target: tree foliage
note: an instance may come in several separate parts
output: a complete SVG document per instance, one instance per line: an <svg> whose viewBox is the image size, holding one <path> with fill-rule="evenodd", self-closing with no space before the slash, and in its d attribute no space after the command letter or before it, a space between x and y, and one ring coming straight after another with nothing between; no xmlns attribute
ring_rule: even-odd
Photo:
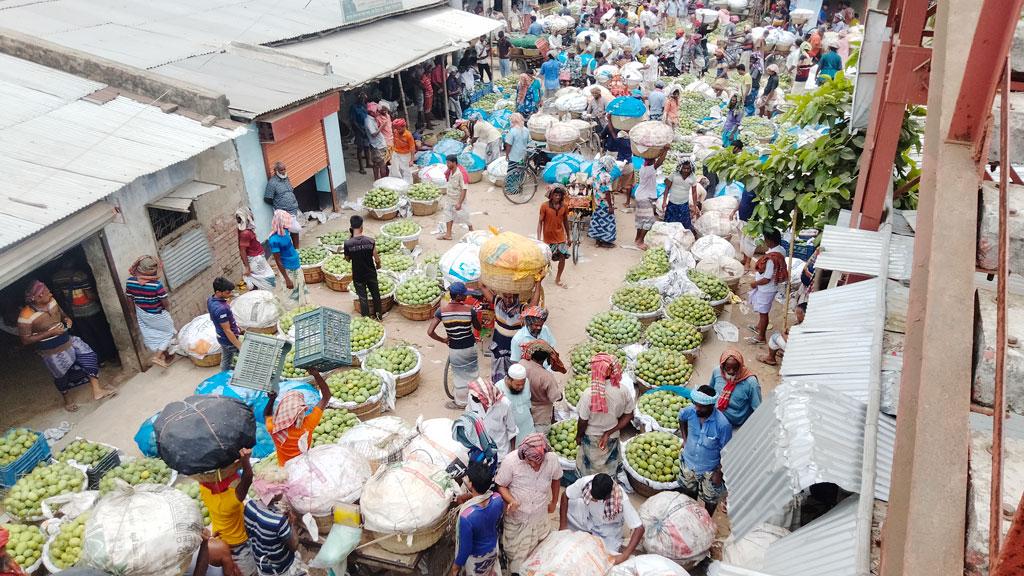
<svg viewBox="0 0 1024 576"><path fill-rule="evenodd" d="M840 71L834 79L825 83L812 92L788 96L792 106L780 117L780 124L801 127L821 127L826 134L797 148L792 137L777 139L763 157L748 148L737 154L725 149L706 159L705 165L726 181L740 181L755 194L755 209L746 229L749 234L758 235L766 228L788 229L794 209L798 211L798 227L821 227L836 221L840 209L849 207L857 184L860 158L865 140L864 133L850 133L849 117L853 93L853 83ZM897 188L918 170L910 151L920 151L922 131L913 117L923 115L923 109L913 108L905 115L893 171ZM916 193L901 199L916 205Z"/></svg>

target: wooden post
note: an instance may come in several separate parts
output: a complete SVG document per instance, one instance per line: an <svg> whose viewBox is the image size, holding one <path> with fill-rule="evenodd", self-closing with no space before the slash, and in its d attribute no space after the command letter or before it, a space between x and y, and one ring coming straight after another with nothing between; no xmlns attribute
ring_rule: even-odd
<svg viewBox="0 0 1024 576"><path fill-rule="evenodd" d="M448 72L447 57L444 58L444 79L443 83L444 101L444 120L446 129L451 129L449 105L449 99L447 86Z"/></svg>
<svg viewBox="0 0 1024 576"><path fill-rule="evenodd" d="M414 127L414 124L410 120L406 99L406 94L404 90L404 87L400 72L396 74L400 93L402 106L407 125L410 129Z"/></svg>
<svg viewBox="0 0 1024 576"><path fill-rule="evenodd" d="M792 221L791 228L791 236L789 244L787 265L786 286L786 295L784 311L784 323L783 334L788 333L789 323L789 319L791 292L791 273L794 254L794 249L797 238L796 230L797 222L798 212L795 208L791 214Z"/></svg>

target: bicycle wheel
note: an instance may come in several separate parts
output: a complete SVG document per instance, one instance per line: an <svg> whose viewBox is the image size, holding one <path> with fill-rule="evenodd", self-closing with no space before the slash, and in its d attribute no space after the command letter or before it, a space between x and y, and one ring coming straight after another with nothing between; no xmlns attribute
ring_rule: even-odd
<svg viewBox="0 0 1024 576"><path fill-rule="evenodd" d="M581 218L576 218L573 222L571 233L571 237L572 247L571 252L573 264L578 264L580 247L582 235L583 221Z"/></svg>
<svg viewBox="0 0 1024 576"><path fill-rule="evenodd" d="M449 399L454 400L454 391L452 387L453 383L450 374L451 371L450 360L446 360L445 366L443 374L443 380L444 390Z"/></svg>
<svg viewBox="0 0 1024 576"><path fill-rule="evenodd" d="M527 168L524 174L520 189L518 193L510 193L506 186L503 190L504 194L507 199L514 204L525 204L531 201L535 195L539 186L537 172L532 168Z"/></svg>

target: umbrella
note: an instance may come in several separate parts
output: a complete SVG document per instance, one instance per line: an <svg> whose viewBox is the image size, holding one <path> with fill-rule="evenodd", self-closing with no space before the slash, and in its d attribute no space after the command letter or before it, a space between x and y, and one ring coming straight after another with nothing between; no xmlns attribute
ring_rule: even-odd
<svg viewBox="0 0 1024 576"><path fill-rule="evenodd" d="M415 163L419 166L428 166L438 164L443 164L447 161L445 155L432 151L425 151L418 154Z"/></svg>
<svg viewBox="0 0 1024 576"><path fill-rule="evenodd" d="M466 145L461 141L450 138L444 138L437 143L433 148L433 152L446 156L452 154L458 155L463 151Z"/></svg>
<svg viewBox="0 0 1024 576"><path fill-rule="evenodd" d="M605 170L603 164L599 161L591 161L580 167L580 171L592 177ZM621 175L621 169L617 166L613 166L609 174L613 180L619 178Z"/></svg>
<svg viewBox="0 0 1024 576"><path fill-rule="evenodd" d="M646 107L640 98L622 96L614 99L607 105L607 112L612 115L633 118L642 117L647 111Z"/></svg>
<svg viewBox="0 0 1024 576"><path fill-rule="evenodd" d="M510 117L513 111L508 109L503 109L497 110L491 115L490 123L500 130L507 130L510 126Z"/></svg>
<svg viewBox="0 0 1024 576"><path fill-rule="evenodd" d="M545 167L542 174L543 180L547 183L551 184L560 183L567 183L578 170L578 165L574 166L567 163L562 163L550 162Z"/></svg>

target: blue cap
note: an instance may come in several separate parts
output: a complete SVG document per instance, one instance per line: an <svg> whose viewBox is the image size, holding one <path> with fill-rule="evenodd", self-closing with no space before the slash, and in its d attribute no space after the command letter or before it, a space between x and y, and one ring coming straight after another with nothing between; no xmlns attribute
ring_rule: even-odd
<svg viewBox="0 0 1024 576"><path fill-rule="evenodd" d="M468 290L465 284L461 282L453 282L449 288L450 297L465 296L468 294Z"/></svg>

